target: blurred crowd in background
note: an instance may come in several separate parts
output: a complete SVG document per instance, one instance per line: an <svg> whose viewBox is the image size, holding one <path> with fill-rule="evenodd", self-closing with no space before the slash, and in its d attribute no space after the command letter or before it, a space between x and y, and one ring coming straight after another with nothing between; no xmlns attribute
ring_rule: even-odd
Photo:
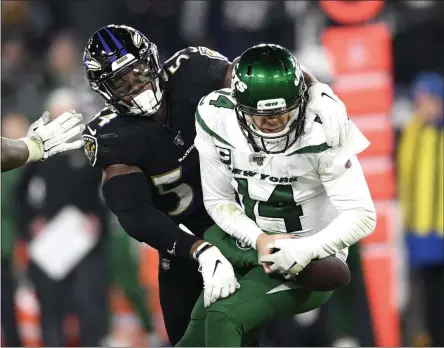
<svg viewBox="0 0 444 348"><path fill-rule="evenodd" d="M68 344L85 346L104 345L168 345L159 309L155 276L157 261L154 251L129 239L108 211L100 194L101 172L89 166L81 149L1 175L2 207L1 213L2 263L2 346L38 345L55 346ZM103 107L103 101L89 89L82 66L82 53L89 37L102 26L108 24L124 24L137 28L158 46L162 61L187 46L205 46L220 52L232 60L250 46L263 42L276 43L290 49L307 69L325 83L334 83L336 78L329 54L324 48L321 38L325 28L343 25L327 14L318 1L191 1L165 0L13 1L2 1L1 63L1 106L2 136L17 138L24 136L30 123L48 109L54 118L69 108L83 113L86 122ZM395 167L397 193L393 200L401 204L391 232L396 244L395 279L371 278L378 283L397 281L396 291L390 295L400 316L394 325L402 329L394 335L394 344L424 346L444 344L442 325L444 321L443 153L444 2L425 1L385 1L382 10L368 23L383 23L389 30L391 37L392 80L393 98L388 118L393 134L393 150L389 156ZM261 344L271 346L324 346L335 345L368 346L381 344L383 335L377 324L386 315L374 306L374 293L369 294L367 270L361 263L363 251L357 245L348 257L353 278L350 287L338 292L325 308L271 325L264 333ZM32 253L33 243L43 229L61 222L90 236L90 246L68 271L48 267ZM57 264L59 254L71 246L67 236L53 255L47 255L47 264Z"/></svg>

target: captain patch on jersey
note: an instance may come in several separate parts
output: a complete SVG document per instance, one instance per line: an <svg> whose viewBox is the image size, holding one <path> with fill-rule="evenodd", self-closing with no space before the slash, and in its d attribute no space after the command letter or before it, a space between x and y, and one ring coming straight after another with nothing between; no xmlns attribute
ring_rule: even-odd
<svg viewBox="0 0 444 348"><path fill-rule="evenodd" d="M98 145L97 138L90 135L85 134L81 136L84 142L84 151L92 167L93 166L94 166L97 160L97 155Z"/></svg>

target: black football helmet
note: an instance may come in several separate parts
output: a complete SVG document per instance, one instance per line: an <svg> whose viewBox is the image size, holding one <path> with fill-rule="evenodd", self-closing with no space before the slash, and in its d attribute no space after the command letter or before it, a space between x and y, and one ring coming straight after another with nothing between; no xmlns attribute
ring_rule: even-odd
<svg viewBox="0 0 444 348"><path fill-rule="evenodd" d="M105 99L107 104L113 107L121 114L138 115L152 115L159 109L166 90L167 75L160 64L156 45L148 40L142 33L135 29L124 25L107 25L94 33L89 40L83 55L83 63L91 89L99 94Z"/></svg>

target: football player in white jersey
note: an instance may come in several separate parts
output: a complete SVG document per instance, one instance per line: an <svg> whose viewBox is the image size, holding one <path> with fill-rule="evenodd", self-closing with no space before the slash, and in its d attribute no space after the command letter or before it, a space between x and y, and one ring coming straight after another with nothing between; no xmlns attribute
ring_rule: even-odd
<svg viewBox="0 0 444 348"><path fill-rule="evenodd" d="M327 301L333 291L312 291L297 286L297 276L311 261L333 255L345 262L348 247L371 233L376 226L376 212L357 155L369 146L369 142L351 122L348 138L341 147L330 148L319 117L307 133L304 120L313 111L306 107L307 89L299 63L289 51L277 45L263 44L250 48L234 63L231 88L216 91L201 99L196 114L197 135L194 143L199 152L204 201L207 211L217 225L206 232L205 239L218 247L235 268L241 287L236 293L213 304L205 311L200 301L196 305L187 332L177 346L241 346L249 343L263 326L273 320L312 310ZM314 96L325 108L338 102L333 94L321 90L320 96Z"/></svg>

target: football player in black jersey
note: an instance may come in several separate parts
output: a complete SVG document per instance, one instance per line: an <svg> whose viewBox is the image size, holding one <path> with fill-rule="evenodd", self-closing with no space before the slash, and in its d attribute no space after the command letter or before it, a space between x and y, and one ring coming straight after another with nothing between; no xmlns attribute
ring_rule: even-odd
<svg viewBox="0 0 444 348"><path fill-rule="evenodd" d="M205 306L209 305L221 297L226 297L233 293L238 285L231 265L217 248L202 240L202 235L213 223L203 206L198 154L194 146L195 131L194 115L199 99L215 90L230 86L232 66L226 57L205 47L189 47L178 52L162 65L159 61L157 47L137 30L123 25L108 25L95 32L89 40L84 53L83 61L90 87L105 99L106 107L89 122L83 135L85 152L91 164L103 168L105 172L105 182L102 189L105 200L127 233L140 242L145 242L159 251L159 284L160 300L166 328L171 344L175 345L181 338L187 327L193 307L202 289L202 279L193 258L199 262L204 284ZM344 105L338 100L338 110L316 110L326 127L342 130L335 132L336 144L347 135L347 120ZM315 85L308 90L320 95L323 88L327 88L330 95L334 95L329 87L305 76Z"/></svg>

